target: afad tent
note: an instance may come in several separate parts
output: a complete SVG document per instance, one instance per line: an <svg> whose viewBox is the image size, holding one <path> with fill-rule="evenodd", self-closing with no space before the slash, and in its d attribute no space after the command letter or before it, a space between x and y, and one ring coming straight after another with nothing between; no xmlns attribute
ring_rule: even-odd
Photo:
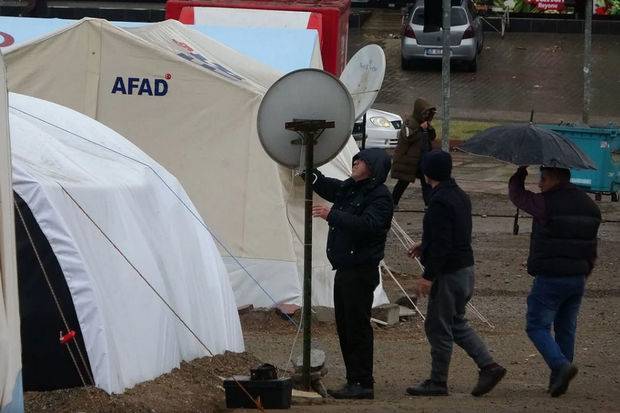
<svg viewBox="0 0 620 413"><path fill-rule="evenodd" d="M23 411L20 333L19 304L13 205L13 197L11 173L11 148L8 117L8 103L6 85L6 73L3 58L0 52L0 413L18 413Z"/></svg>
<svg viewBox="0 0 620 413"><path fill-rule="evenodd" d="M10 93L9 121L12 139L13 185L17 200L16 224L24 389L41 390L91 384L111 393L117 393L140 382L154 378L179 366L180 361L227 351L244 351L243 339L233 294L224 264L214 242L185 191L174 177L134 145L107 127L77 112L50 102Z"/></svg>
<svg viewBox="0 0 620 413"><path fill-rule="evenodd" d="M303 232L303 187L290 171L276 165L261 149L256 130L256 117L259 105L267 89L281 74L175 21L168 21L126 31L101 20L85 19L69 27L39 39L8 50L6 54L10 90L35 96L65 105L94 118L118 131L173 173L182 183L205 221L226 248L222 250L238 305L272 306L276 303L300 303L303 248L300 237ZM327 225L317 220L313 238L313 305L332 306L333 273L325 255ZM352 155L358 150L352 139L343 152L322 170L327 174L342 179L348 176ZM385 296L378 287L375 304L385 302Z"/></svg>

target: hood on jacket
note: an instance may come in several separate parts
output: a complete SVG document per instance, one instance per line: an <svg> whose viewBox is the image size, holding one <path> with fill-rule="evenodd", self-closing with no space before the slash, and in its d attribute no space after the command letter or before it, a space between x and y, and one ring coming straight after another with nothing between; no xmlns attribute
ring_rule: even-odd
<svg viewBox="0 0 620 413"><path fill-rule="evenodd" d="M418 98L414 103L414 107L412 115L412 118L419 124L423 122L422 115L423 112L429 109L436 109L435 107L425 100L421 98Z"/></svg>
<svg viewBox="0 0 620 413"><path fill-rule="evenodd" d="M383 184L386 180L391 167L391 158L384 149L376 148L363 149L355 155L352 160L354 162L358 159L362 160L367 164L371 171L371 179L375 185Z"/></svg>

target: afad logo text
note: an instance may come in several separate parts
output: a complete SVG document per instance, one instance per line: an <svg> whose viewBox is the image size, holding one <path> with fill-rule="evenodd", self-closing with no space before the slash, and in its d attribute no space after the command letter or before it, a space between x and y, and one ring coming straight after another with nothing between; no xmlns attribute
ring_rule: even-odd
<svg viewBox="0 0 620 413"><path fill-rule="evenodd" d="M143 78L135 77L129 77L125 78L121 76L116 77L111 92L112 94L157 96L164 96L167 94L169 86L167 81L173 77L168 73L164 76L164 80L160 78L156 79Z"/></svg>

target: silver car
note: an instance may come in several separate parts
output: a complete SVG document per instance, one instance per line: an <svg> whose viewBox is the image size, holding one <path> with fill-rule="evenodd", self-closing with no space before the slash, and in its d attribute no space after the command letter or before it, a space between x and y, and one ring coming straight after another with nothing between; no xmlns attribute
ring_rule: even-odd
<svg viewBox="0 0 620 413"><path fill-rule="evenodd" d="M452 0L450 38L451 60L465 62L470 71L475 72L478 66L478 56L483 47L483 33L481 19L477 14L472 0ZM407 12L403 18L403 33L401 39L401 67L405 70L412 68L413 64L416 60L442 60L442 30L431 32L424 32L424 0L417 0L413 5L407 8Z"/></svg>

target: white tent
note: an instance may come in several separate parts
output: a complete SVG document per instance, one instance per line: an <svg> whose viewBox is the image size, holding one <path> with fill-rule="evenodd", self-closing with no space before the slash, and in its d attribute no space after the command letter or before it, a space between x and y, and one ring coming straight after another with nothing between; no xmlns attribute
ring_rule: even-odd
<svg viewBox="0 0 620 413"><path fill-rule="evenodd" d="M107 127L77 112L52 103L21 95L10 94L10 123L12 142L14 191L25 201L53 250L70 292L95 384L108 392L119 392L140 382L154 378L179 366L181 361L226 351L244 351L243 339L233 294L221 256L188 196L175 178L138 148ZM201 345L179 319L183 320L208 349Z"/></svg>
<svg viewBox="0 0 620 413"><path fill-rule="evenodd" d="M70 107L94 118L118 131L172 172L183 184L203 217L228 250L223 251L238 305L272 306L274 302L300 303L303 248L297 234L302 234L303 188L290 171L277 166L262 150L256 133L256 116L263 94L281 74L173 20L126 31L100 20L86 19L46 37L8 50L9 90L32 95ZM317 221L313 241L313 304L332 306L333 273L325 255L327 225ZM350 170L351 157L358 149L352 140L343 152L323 170L329 175L345 179ZM386 301L383 294L375 303ZM242 267L231 257L238 257Z"/></svg>
<svg viewBox="0 0 620 413"><path fill-rule="evenodd" d="M11 173L11 145L9 135L8 108L6 84L6 73L3 58L0 52L0 413L15 413L23 411L23 401L21 379L21 358L19 312L16 254L13 206L13 197Z"/></svg>

